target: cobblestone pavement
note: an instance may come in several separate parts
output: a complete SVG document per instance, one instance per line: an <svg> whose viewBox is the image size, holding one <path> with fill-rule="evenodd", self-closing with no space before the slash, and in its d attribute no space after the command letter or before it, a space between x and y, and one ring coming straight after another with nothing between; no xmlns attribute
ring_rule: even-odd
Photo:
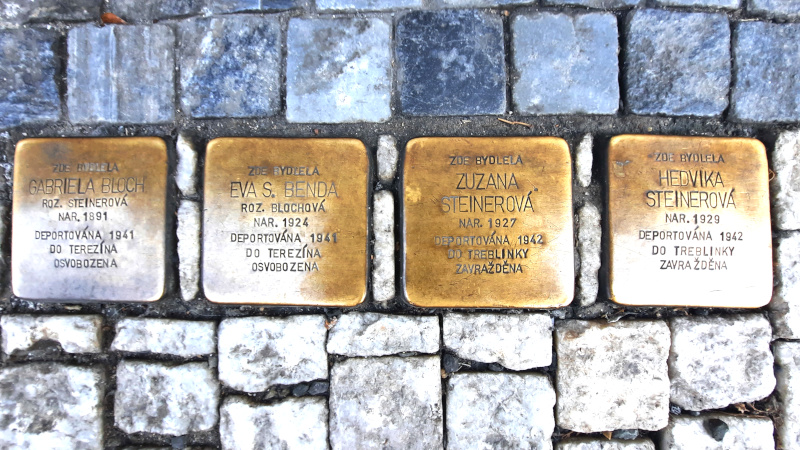
<svg viewBox="0 0 800 450"><path fill-rule="evenodd" d="M0 263L3 298L0 304L0 448L352 448L767 449L800 449L800 132L800 0L551 0L532 2L509 0L5 0L0 3ZM400 172L407 140L422 136L558 136L569 142L574 163L575 299L570 306L553 310L421 309L404 301ZM609 138L624 133L753 137L765 143L770 161L775 284L772 303L761 309L623 307L607 300L603 161ZM220 136L354 137L366 143L373 167L368 300L354 308L223 306L206 301L200 283L202 179L206 143ZM170 264L165 298L153 303L38 303L14 297L9 289L11 187L15 144L26 137L160 136L168 143L170 167L168 250ZM101 26L102 13L113 13L127 23Z"/></svg>

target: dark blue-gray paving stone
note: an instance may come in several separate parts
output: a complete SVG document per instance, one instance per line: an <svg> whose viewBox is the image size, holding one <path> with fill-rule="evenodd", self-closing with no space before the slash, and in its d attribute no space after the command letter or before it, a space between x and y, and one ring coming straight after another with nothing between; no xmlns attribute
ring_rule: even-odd
<svg viewBox="0 0 800 450"><path fill-rule="evenodd" d="M216 13L228 13L248 11L255 11L260 9L261 4L261 0L206 0L206 8L209 12Z"/></svg>
<svg viewBox="0 0 800 450"><path fill-rule="evenodd" d="M31 22L66 21L86 21L99 19L102 0L72 0L68 1L60 0L1 0L0 5L0 23L19 24Z"/></svg>
<svg viewBox="0 0 800 450"><path fill-rule="evenodd" d="M747 0L747 11L760 15L772 17L787 18L795 18L800 17L800 0Z"/></svg>
<svg viewBox="0 0 800 450"><path fill-rule="evenodd" d="M292 19L289 23L287 42L286 109L287 120L294 122L315 122L330 123L353 122L381 122L389 119L391 115L390 99L392 86L391 65L391 23L381 18L367 18L359 17L335 19Z"/></svg>
<svg viewBox="0 0 800 450"><path fill-rule="evenodd" d="M261 0L261 10L283 10L301 8L308 8L310 0Z"/></svg>
<svg viewBox="0 0 800 450"><path fill-rule="evenodd" d="M182 110L190 116L199 118L220 117L246 117L274 115L279 109L281 44L280 23L277 16L243 15L229 15L220 17L190 19L179 23L179 58Z"/></svg>
<svg viewBox="0 0 800 450"><path fill-rule="evenodd" d="M668 6L691 7L698 7L714 9L739 9L742 0L655 0L659 4Z"/></svg>
<svg viewBox="0 0 800 450"><path fill-rule="evenodd" d="M359 11L377 11L408 8L422 8L423 5L422 0L316 0L316 7L321 10L336 10Z"/></svg>
<svg viewBox="0 0 800 450"><path fill-rule="evenodd" d="M490 11L458 10L416 11L405 14L399 19L396 32L396 55L398 62L398 82L402 112L413 115L451 115L496 114L504 113L506 106L505 90L506 80L502 19L499 15Z"/></svg>
<svg viewBox="0 0 800 450"><path fill-rule="evenodd" d="M56 80L58 65L53 49L60 35L55 31L36 29L0 30L0 126L9 127L31 122L52 121L59 119L60 105Z"/></svg>
<svg viewBox="0 0 800 450"><path fill-rule="evenodd" d="M625 67L626 99L629 109L636 114L654 114L712 116L721 114L728 104L728 92L731 76L730 31L727 15L717 13L698 13L676 12L652 9L635 11L627 26L627 38Z"/></svg>
<svg viewBox="0 0 800 450"><path fill-rule="evenodd" d="M515 74L513 97L518 111L535 114L563 114L570 113L615 114L619 105L618 60L618 42L616 17L609 13L570 15L559 13L531 13L514 16L512 24L512 39Z"/></svg>
<svg viewBox="0 0 800 450"><path fill-rule="evenodd" d="M136 26L124 25L113 25L100 28L93 25L84 25L70 30L68 35L67 92L68 115L71 121L77 123L107 122L142 123L157 123L171 121L174 117L174 54L175 39L172 29L165 25Z"/></svg>
<svg viewBox="0 0 800 450"><path fill-rule="evenodd" d="M644 0L544 0L545 5L569 5L600 9L614 9L631 8L644 3Z"/></svg>
<svg viewBox="0 0 800 450"><path fill-rule="evenodd" d="M107 11L117 15L128 22L136 23L149 22L169 18L201 14L207 0L107 0Z"/></svg>
<svg viewBox="0 0 800 450"><path fill-rule="evenodd" d="M759 122L793 122L800 121L800 23L778 24L763 22L742 22L737 25L734 40L735 68L735 80L732 92L732 115L739 120Z"/></svg>

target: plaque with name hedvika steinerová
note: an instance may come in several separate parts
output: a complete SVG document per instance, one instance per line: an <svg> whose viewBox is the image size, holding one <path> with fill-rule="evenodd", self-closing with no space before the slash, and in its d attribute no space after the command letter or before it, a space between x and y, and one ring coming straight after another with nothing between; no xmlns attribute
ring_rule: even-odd
<svg viewBox="0 0 800 450"><path fill-rule="evenodd" d="M625 135L612 138L609 145L608 168L609 289L612 300L621 304L750 308L763 306L770 301L772 290L772 258L767 159L764 145L756 139Z"/></svg>
<svg viewBox="0 0 800 450"><path fill-rule="evenodd" d="M40 300L96 301L153 301L162 297L164 291L167 163L167 149L163 140L153 137L134 138L54 138L21 140L16 147L14 173L11 262L13 293L18 297Z"/></svg>
<svg viewBox="0 0 800 450"><path fill-rule="evenodd" d="M366 295L367 245L367 204L369 164L366 148L359 140L350 139L219 138L209 142L206 153L203 232L203 283L206 296L211 302L283 305L352 306L362 302Z"/></svg>
<svg viewBox="0 0 800 450"><path fill-rule="evenodd" d="M421 138L412 140L407 145L403 177L406 295L410 303L423 307L506 308L536 307L549 308L567 305L573 298L574 280L573 229L571 185L572 168L568 145L563 139L548 137L515 137L511 138Z"/></svg>

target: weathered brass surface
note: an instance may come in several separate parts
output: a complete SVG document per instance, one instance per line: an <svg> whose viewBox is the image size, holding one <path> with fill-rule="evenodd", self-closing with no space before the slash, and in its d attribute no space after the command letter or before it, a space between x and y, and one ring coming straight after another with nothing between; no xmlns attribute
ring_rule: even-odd
<svg viewBox="0 0 800 450"><path fill-rule="evenodd" d="M365 147L359 140L350 139L219 138L209 142L206 154L203 237L203 282L206 296L213 302L288 305L352 306L364 301L366 290L367 248L367 198L369 165Z"/></svg>
<svg viewBox="0 0 800 450"><path fill-rule="evenodd" d="M772 260L767 161L764 145L753 139L624 135L615 137L610 142L608 160L608 208L610 252L609 278L611 298L621 304L726 307L760 307L769 302L772 290Z"/></svg>
<svg viewBox="0 0 800 450"><path fill-rule="evenodd" d="M574 275L571 164L568 146L564 140L557 138L419 138L408 142L404 170L404 188L406 297L416 306L481 308L556 307L568 304L573 299Z"/></svg>
<svg viewBox="0 0 800 450"><path fill-rule="evenodd" d="M164 292L167 153L165 142L157 137L130 138L28 139L19 142L16 148L14 175L12 234L12 282L14 294L20 297L41 300L153 301L159 299Z"/></svg>

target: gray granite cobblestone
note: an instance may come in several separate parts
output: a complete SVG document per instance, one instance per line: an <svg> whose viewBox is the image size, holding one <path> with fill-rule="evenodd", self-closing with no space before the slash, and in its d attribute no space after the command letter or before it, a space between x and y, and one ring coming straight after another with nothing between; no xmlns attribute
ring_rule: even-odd
<svg viewBox="0 0 800 450"><path fill-rule="evenodd" d="M154 123L172 121L174 117L174 34L171 27L159 24L146 26L109 25L101 28L91 24L73 28L68 33L67 102L70 120L76 123L109 122Z"/></svg>
<svg viewBox="0 0 800 450"><path fill-rule="evenodd" d="M781 18L795 18L800 17L800 2L793 0L746 0L747 11L759 15Z"/></svg>
<svg viewBox="0 0 800 450"><path fill-rule="evenodd" d="M740 417L722 414L703 414L695 417L679 416L670 416L670 425L661 432L660 447L665 450L704 450L727 449L769 450L776 448L773 436L774 431L772 421L764 417ZM725 433L719 432L715 437L710 430L714 430L714 420L717 426L723 429Z"/></svg>
<svg viewBox="0 0 800 450"><path fill-rule="evenodd" d="M698 13L647 9L635 11L630 17L626 30L625 82L627 86L626 99L629 109L635 114L655 114L709 116L720 115L728 105L728 92L731 76L730 27L726 15L717 13Z"/></svg>
<svg viewBox="0 0 800 450"><path fill-rule="evenodd" d="M800 338L800 234L793 234L777 240L774 250L775 256L775 285L772 299L769 305L769 314L773 329L774 338L795 339Z"/></svg>
<svg viewBox="0 0 800 450"><path fill-rule="evenodd" d="M223 449L326 449L328 436L327 427L328 408L325 399L316 397L309 397L297 399L290 399L268 405L255 405L241 397L228 397L223 403L220 414L220 436Z"/></svg>
<svg viewBox="0 0 800 450"><path fill-rule="evenodd" d="M101 349L100 337L103 317L94 315L78 315L38 316L19 314L21 315L7 315L0 317L0 328L2 328L2 346L3 354L7 356L19 352L23 352L47 343L57 346L66 353L99 353Z"/></svg>
<svg viewBox="0 0 800 450"><path fill-rule="evenodd" d="M58 21L87 21L99 19L103 0L71 0L67 2L62 0L4 0L0 5L0 23L15 25L26 23L32 23Z"/></svg>
<svg viewBox="0 0 800 450"><path fill-rule="evenodd" d="M613 14L601 13L571 15L562 13L536 12L515 15L512 24L513 55L516 74L514 84L514 100L517 111L532 114L615 114L619 105L617 20Z"/></svg>
<svg viewBox="0 0 800 450"><path fill-rule="evenodd" d="M434 353L439 350L439 321L437 316L409 316L389 315L374 313L350 313L340 316L336 323L329 331L327 345L327 351L332 354L351 356L380 356L396 354L407 352Z"/></svg>
<svg viewBox="0 0 800 450"><path fill-rule="evenodd" d="M189 116L200 118L225 117L257 117L274 115L280 108L281 26L277 15L256 16L252 15L229 15L219 17L195 18L180 22L178 27L181 94L181 107Z"/></svg>
<svg viewBox="0 0 800 450"><path fill-rule="evenodd" d="M395 269L394 200L392 192L388 191L379 191L374 194L373 209L373 227L374 241L373 252L374 256L373 263L373 279L372 288L374 300L378 302L385 302L395 297L396 288L395 281Z"/></svg>
<svg viewBox="0 0 800 450"><path fill-rule="evenodd" d="M735 82L732 87L731 100L731 116L737 120L756 122L788 122L800 120L800 46L795 45L800 39L800 24L794 23L780 24L755 21L736 23L733 42Z"/></svg>
<svg viewBox="0 0 800 450"><path fill-rule="evenodd" d="M776 389L780 418L776 423L778 443L785 449L800 448L800 342L791 342L783 341L774 343L773 350L777 366L776 371L777 385Z"/></svg>
<svg viewBox="0 0 800 450"><path fill-rule="evenodd" d="M412 11L400 17L396 27L396 45L395 52L398 64L397 79L401 109L404 113L412 115L443 115L498 114L504 113L506 108L505 88L506 74L504 59L503 23L501 17L488 11L464 10L446 10L442 11Z"/></svg>
<svg viewBox="0 0 800 450"><path fill-rule="evenodd" d="M376 17L355 17L357 18L290 19L287 39L286 98L286 117L289 122L316 122L331 123L354 122L384 122L391 117L390 103L392 86L391 24L387 19Z"/></svg>
<svg viewBox="0 0 800 450"><path fill-rule="evenodd" d="M60 35L56 31L38 29L20 29L16 30L0 30L0 95L0 127L10 127L22 124L42 122L55 122L60 116L60 104L58 90L55 80L60 65L53 50Z"/></svg>
<svg viewBox="0 0 800 450"><path fill-rule="evenodd" d="M192 357L216 353L216 326L215 322L178 320L166 319L126 318L119 321L116 326L116 333L111 345L110 350L129 352L146 352L158 354L166 354L184 357Z"/></svg>
<svg viewBox="0 0 800 450"><path fill-rule="evenodd" d="M654 443L649 439L637 439L628 441L615 439L572 438L559 442L556 447L557 450L656 450Z"/></svg>
<svg viewBox="0 0 800 450"><path fill-rule="evenodd" d="M177 246L179 270L179 279L181 295L184 300L193 300L199 291L200 281L200 266L201 246L200 242L201 232L201 208L197 201L181 200L177 216L177 235L178 241Z"/></svg>

